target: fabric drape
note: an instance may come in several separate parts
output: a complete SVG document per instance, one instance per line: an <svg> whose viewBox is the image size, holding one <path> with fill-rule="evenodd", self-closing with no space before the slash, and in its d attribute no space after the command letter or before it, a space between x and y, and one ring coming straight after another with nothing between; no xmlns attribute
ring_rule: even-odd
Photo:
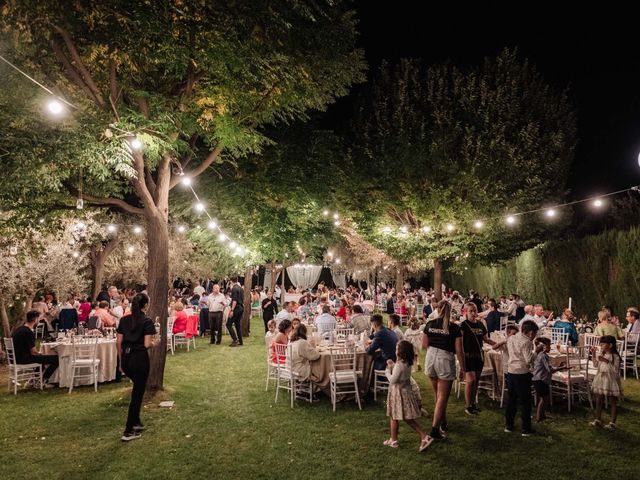
<svg viewBox="0 0 640 480"><path fill-rule="evenodd" d="M332 270L332 278L334 283L337 288L346 288L346 277L344 273L336 273L336 272Z"/></svg>
<svg viewBox="0 0 640 480"><path fill-rule="evenodd" d="M317 284L321 274L322 268L321 266L304 265L302 266L293 266L287 268L287 273L291 281L296 288L303 290L311 288Z"/></svg>

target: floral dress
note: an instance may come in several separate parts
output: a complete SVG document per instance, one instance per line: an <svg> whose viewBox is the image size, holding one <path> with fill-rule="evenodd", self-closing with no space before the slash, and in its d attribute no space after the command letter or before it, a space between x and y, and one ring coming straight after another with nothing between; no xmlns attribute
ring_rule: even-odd
<svg viewBox="0 0 640 480"><path fill-rule="evenodd" d="M394 420L409 420L421 417L421 401L419 393L419 389L411 377L411 366L402 361L398 361L391 369L387 366L386 375L390 383L387 400L387 415Z"/></svg>
<svg viewBox="0 0 640 480"><path fill-rule="evenodd" d="M612 355L611 353L607 353L602 356L608 360L608 362L598 361L596 358L595 362L597 365L597 372L592 383L592 389L593 393L612 397L621 398L623 391L620 379L620 359L619 355Z"/></svg>

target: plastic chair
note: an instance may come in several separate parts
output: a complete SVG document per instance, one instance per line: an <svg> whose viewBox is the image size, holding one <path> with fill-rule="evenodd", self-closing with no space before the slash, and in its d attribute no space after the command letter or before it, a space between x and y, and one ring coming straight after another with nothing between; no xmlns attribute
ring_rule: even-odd
<svg viewBox="0 0 640 480"><path fill-rule="evenodd" d="M359 409L362 410L358 388L358 376L362 375L361 371L356 370L356 347L346 347L344 348L334 348L330 349L331 361L331 371L329 375L331 392L331 399L334 413L336 409L337 397L338 393L343 394L355 394L356 399Z"/></svg>
<svg viewBox="0 0 640 480"><path fill-rule="evenodd" d="M628 332L625 334L624 347L620 352L621 358L621 367L624 379L626 380L627 370L631 369L638 380L639 376L637 362L640 353L639 348L639 334L629 334Z"/></svg>
<svg viewBox="0 0 640 480"><path fill-rule="evenodd" d="M4 344L8 359L9 374L8 377L8 390L10 393L12 384L14 388L14 395L17 395L17 390L21 382L25 382L25 386L29 382L37 382L41 390L43 389L43 373L42 364L37 363L23 364L19 364L16 362L14 345L12 338L4 338Z"/></svg>
<svg viewBox="0 0 640 480"><path fill-rule="evenodd" d="M74 336L72 339L72 353L70 369L69 389L69 393L72 392L76 379L88 378L94 383L94 391L97 392L98 374L98 367L101 360L96 358L97 347L98 341L98 337L82 337Z"/></svg>

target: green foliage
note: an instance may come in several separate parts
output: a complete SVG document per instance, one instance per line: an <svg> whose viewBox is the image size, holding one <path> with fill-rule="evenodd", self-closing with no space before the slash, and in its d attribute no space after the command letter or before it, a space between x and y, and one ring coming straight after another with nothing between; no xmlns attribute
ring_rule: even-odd
<svg viewBox="0 0 640 480"><path fill-rule="evenodd" d="M474 289L483 294L497 295L519 293L527 303L539 302L557 312L566 307L570 296L573 300L572 307L579 316L588 315L591 319L603 305L611 305L616 314L621 315L630 306L639 304L640 294L640 280L637 275L640 270L640 228L633 228L627 231L611 230L600 234L567 241L551 241L539 247L525 251L515 258L496 266L477 266L464 271L459 275L447 275L446 283L460 290Z"/></svg>
<svg viewBox="0 0 640 480"><path fill-rule="evenodd" d="M565 94L554 92L528 62L519 60L515 52L505 50L497 58L486 59L481 66L465 72L449 64L425 69L417 61L403 60L394 70L384 64L363 100L353 126L352 168L360 187L344 197L350 203L356 225L366 238L398 259L407 262L423 259L465 257L487 260L506 258L540 241L543 224L537 219L526 218L527 225L509 229L504 226L505 214L554 203L561 199L575 143L575 120ZM482 230L474 230L473 223L480 218L484 223ZM394 228L391 233L382 233L385 224ZM456 228L452 233L445 228L450 223ZM407 234L398 230L402 225L408 228ZM432 229L427 233L421 229L426 226Z"/></svg>

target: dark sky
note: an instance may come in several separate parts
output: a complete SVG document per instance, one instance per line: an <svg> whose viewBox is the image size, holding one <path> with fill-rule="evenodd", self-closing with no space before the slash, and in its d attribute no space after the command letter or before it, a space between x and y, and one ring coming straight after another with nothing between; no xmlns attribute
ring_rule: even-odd
<svg viewBox="0 0 640 480"><path fill-rule="evenodd" d="M559 89L569 87L570 99L577 113L579 142L570 180L571 197L578 198L640 184L638 157L640 150L640 31L637 27L637 16L628 5L605 2L590 10L577 2L527 2L445 2L356 0L355 4L360 22L361 42L371 69L375 69L383 58L392 61L405 57L421 58L429 64L450 60L460 66L477 64L486 56L495 56L503 47L518 47L520 54L530 59L548 82ZM351 99L342 99L337 109L348 109Z"/></svg>

